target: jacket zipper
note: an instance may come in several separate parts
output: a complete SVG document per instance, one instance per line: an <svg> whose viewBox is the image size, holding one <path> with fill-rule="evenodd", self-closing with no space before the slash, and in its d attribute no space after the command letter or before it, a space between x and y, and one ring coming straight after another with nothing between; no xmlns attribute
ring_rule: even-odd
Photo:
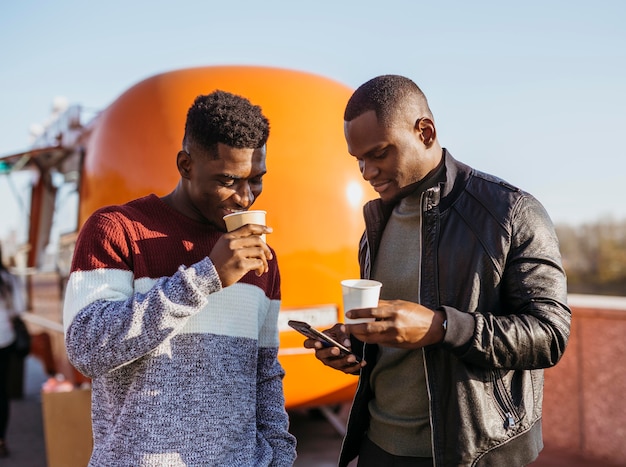
<svg viewBox="0 0 626 467"><path fill-rule="evenodd" d="M431 190L427 190L420 195L420 204L421 210L419 222L420 242L420 260L418 264L418 278L417 291L418 301L421 302L421 280L422 262L424 241L423 230L423 220L426 209L425 205L427 200L425 193ZM433 460L433 466L437 465L435 453L433 416L432 411L432 404L431 389L429 381L425 350L422 348L422 352L423 364L425 375L427 394L429 402L429 421L431 432L431 449ZM367 279L371 279L372 259L370 244L371 246L367 227L365 231L367 245L369 250L367 254L368 264ZM364 358L367 344L363 343L363 353L362 357ZM359 381L357 387L356 392L357 394L361 383L361 379L359 376Z"/></svg>
<svg viewBox="0 0 626 467"><path fill-rule="evenodd" d="M421 348L422 354L428 400L429 400L429 420L431 435L431 449L433 460L433 465L436 466L434 435L434 429L432 405L432 396L427 365L425 349ZM421 304L421 284L422 266L423 250L424 246L423 223L424 216L427 209L425 205L426 201L425 192L422 192L420 199L421 212L419 221L420 243L420 260L418 264L418 300Z"/></svg>
<svg viewBox="0 0 626 467"><path fill-rule="evenodd" d="M501 378L497 378L493 372L491 372L491 377L496 405L503 418L504 426L507 430L515 427L517 423L516 423L520 418L516 411L509 395L503 385Z"/></svg>

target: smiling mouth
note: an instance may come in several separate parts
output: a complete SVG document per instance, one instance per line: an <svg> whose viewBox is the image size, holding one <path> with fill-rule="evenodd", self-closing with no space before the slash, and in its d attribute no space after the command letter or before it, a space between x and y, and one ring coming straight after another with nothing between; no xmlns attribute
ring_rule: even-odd
<svg viewBox="0 0 626 467"><path fill-rule="evenodd" d="M381 192L386 190L387 188L391 183L390 181L385 181L383 182L371 183L371 185L376 192L381 193Z"/></svg>

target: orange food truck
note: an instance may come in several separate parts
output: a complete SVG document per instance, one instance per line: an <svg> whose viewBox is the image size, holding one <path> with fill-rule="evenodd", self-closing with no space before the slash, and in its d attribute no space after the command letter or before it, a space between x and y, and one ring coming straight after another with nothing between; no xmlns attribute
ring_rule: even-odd
<svg viewBox="0 0 626 467"><path fill-rule="evenodd" d="M282 306L279 318L280 338L279 358L286 372L284 383L287 408L321 407L350 401L355 389L356 378L324 367L302 343L305 338L287 326L288 319L304 320L322 330L342 319L340 280L358 277L357 244L363 228L362 204L375 194L360 176L357 164L348 154L343 134L343 110L352 90L344 85L318 75L285 69L255 66L208 66L165 72L139 82L120 95L113 103L84 123L80 107L69 107L52 122L32 147L22 152L1 157L4 172L32 171L28 236L21 272L27 280L30 308L25 319L34 333L43 333L48 340L52 358L46 365L48 371L62 374L77 386L85 379L68 364L64 351L62 321L62 295L77 231L89 215L100 206L125 202L152 192L160 196L172 190L179 179L175 163L181 144L187 110L196 96L220 89L245 96L261 107L270 120L271 130L267 154L268 173L264 179L264 191L253 208L267 210L267 222L275 231L267 239L277 253L282 279ZM72 218L73 228L63 232L54 231L61 215ZM45 267L46 252L52 242L57 244L53 268Z"/></svg>

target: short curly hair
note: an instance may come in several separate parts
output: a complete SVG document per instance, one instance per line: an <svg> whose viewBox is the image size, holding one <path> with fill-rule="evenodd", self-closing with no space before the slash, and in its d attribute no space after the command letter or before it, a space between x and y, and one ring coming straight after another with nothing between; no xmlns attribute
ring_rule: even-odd
<svg viewBox="0 0 626 467"><path fill-rule="evenodd" d="M387 124L392 121L397 112L410 105L417 105L423 115L433 119L426 97L420 88L411 79L398 75L382 75L371 79L363 84L353 93L346 106L343 120L349 122L367 112L373 110L380 122Z"/></svg>
<svg viewBox="0 0 626 467"><path fill-rule="evenodd" d="M247 98L220 90L216 90L210 94L197 96L187 113L183 145L197 144L208 150L212 150L220 143L236 148L262 148L266 143L269 136L269 121L263 114L260 106L253 105Z"/></svg>

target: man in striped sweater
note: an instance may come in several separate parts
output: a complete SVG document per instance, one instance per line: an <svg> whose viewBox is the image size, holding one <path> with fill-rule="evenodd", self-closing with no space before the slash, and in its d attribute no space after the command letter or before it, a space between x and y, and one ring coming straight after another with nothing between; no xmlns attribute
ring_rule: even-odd
<svg viewBox="0 0 626 467"><path fill-rule="evenodd" d="M284 373L277 359L278 343L277 319L280 302L280 276L274 252L259 236L272 231L268 226L248 225L226 234L223 215L249 208L262 191L269 123L259 107L240 96L217 91L198 97L188 111L182 148L176 157L180 179L174 190L162 198L152 194L123 205L101 208L89 218L79 233L65 299L64 316L67 353L74 367L92 379L92 416L94 447L89 466L291 466L295 458L295 439L289 432L282 385Z"/></svg>

